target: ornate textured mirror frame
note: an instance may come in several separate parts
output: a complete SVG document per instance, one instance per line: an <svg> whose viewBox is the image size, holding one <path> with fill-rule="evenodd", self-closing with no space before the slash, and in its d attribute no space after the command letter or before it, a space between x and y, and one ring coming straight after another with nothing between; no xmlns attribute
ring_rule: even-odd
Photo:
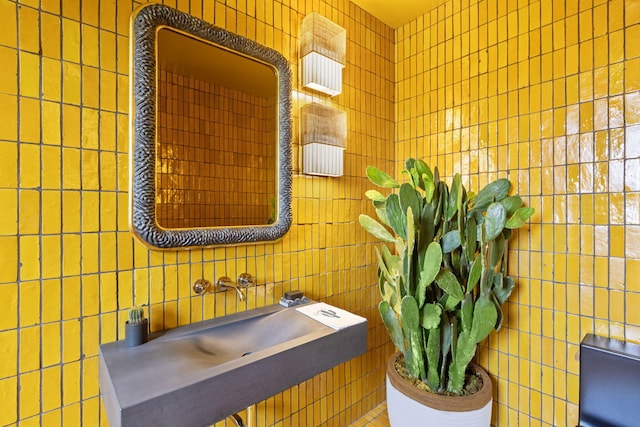
<svg viewBox="0 0 640 427"><path fill-rule="evenodd" d="M150 4L138 9L131 17L130 75L130 148L129 213L130 229L143 243L153 248L163 249L235 244L277 240L289 230L292 221L291 204L291 74L287 60L279 52L164 5ZM159 28L169 28L228 50L273 67L278 81L276 187L276 221L267 225L191 228L162 228L156 218L156 136L157 92L156 38Z"/></svg>

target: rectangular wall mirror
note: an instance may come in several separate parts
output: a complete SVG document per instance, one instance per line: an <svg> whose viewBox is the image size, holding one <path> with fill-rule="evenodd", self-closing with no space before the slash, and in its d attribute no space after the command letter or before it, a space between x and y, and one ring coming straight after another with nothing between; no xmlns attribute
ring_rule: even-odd
<svg viewBox="0 0 640 427"><path fill-rule="evenodd" d="M155 248L173 248L256 242L274 240L285 234L291 224L291 78L287 61L277 52L166 6L151 4L138 9L132 17L131 54L131 139L130 208L131 230L146 244Z"/></svg>

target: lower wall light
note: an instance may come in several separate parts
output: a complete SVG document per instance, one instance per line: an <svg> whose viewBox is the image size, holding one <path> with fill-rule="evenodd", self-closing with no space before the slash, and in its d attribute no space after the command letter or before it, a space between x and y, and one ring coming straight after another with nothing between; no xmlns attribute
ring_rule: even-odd
<svg viewBox="0 0 640 427"><path fill-rule="evenodd" d="M346 112L316 103L311 103L301 107L301 138L303 162L303 173L308 175L331 176L342 176L344 167L344 151L346 147Z"/></svg>

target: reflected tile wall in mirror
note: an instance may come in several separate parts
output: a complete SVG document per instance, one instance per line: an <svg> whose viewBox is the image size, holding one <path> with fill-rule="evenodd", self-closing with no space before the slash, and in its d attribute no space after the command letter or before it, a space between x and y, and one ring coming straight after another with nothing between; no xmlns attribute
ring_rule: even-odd
<svg viewBox="0 0 640 427"><path fill-rule="evenodd" d="M264 97L227 88L211 83L163 70L159 73L158 92L158 116L156 216L159 226L166 228L181 228L270 224L275 220L275 174L276 160L272 142L275 138L276 120L276 98Z"/></svg>

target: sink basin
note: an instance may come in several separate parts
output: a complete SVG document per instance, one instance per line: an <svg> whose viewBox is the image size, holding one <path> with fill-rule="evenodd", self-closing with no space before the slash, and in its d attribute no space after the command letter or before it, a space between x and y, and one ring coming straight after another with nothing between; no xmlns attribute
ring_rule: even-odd
<svg viewBox="0 0 640 427"><path fill-rule="evenodd" d="M175 341L186 345L198 352L216 359L217 364L240 356L244 356L312 333L318 330L318 322L306 317L302 317L294 310L279 310L274 312L262 314L222 325L218 325L183 336ZM208 358L210 364L212 359Z"/></svg>
<svg viewBox="0 0 640 427"><path fill-rule="evenodd" d="M121 341L102 345L100 349L100 386L110 426L153 425L157 426L194 425L210 425L230 415L291 387L366 351L366 322L336 330L298 312L293 308L274 305L177 328L157 335L147 343L137 347L128 347Z"/></svg>

